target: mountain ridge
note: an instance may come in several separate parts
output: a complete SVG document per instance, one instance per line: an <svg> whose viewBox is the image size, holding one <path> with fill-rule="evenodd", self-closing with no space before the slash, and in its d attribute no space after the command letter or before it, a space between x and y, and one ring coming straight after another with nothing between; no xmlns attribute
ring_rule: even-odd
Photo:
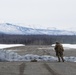
<svg viewBox="0 0 76 75"><path fill-rule="evenodd" d="M27 35L76 35L76 32L74 31L60 30L55 28L53 29L39 29L27 27L18 26L14 24L7 23L4 23L0 24L0 34L12 34L10 35L14 34Z"/></svg>

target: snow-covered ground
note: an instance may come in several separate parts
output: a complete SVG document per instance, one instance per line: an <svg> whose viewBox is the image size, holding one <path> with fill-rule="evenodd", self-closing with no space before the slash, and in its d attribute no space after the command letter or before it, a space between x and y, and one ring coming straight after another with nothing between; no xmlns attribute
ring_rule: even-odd
<svg viewBox="0 0 76 75"><path fill-rule="evenodd" d="M22 56L10 50L9 51L7 50L2 49L5 48L17 46L25 46L21 44L16 44L6 45L2 45L1 43L0 48L0 60L3 61L30 61L36 59L38 61L57 61L57 57L52 56L48 55L44 55L40 56L39 55L27 54ZM76 62L76 57L72 56L68 57L64 57L65 61ZM76 48L76 44L72 45L73 44L64 44L64 47L71 48ZM52 46L54 46L53 44Z"/></svg>
<svg viewBox="0 0 76 75"><path fill-rule="evenodd" d="M25 46L22 44L0 44L0 49L13 47L20 46Z"/></svg>

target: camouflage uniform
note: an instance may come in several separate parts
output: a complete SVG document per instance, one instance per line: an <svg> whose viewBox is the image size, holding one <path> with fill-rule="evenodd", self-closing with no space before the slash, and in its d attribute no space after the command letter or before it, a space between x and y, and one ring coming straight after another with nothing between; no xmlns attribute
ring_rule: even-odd
<svg viewBox="0 0 76 75"><path fill-rule="evenodd" d="M64 62L63 53L64 50L62 45L58 42L56 42L55 49L54 47L56 54L57 58L58 56L59 63L60 61L60 56L63 62Z"/></svg>

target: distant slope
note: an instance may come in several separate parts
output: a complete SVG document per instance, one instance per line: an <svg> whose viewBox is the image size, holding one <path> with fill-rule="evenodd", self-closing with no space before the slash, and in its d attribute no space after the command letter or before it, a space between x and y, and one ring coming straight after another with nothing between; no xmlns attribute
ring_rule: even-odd
<svg viewBox="0 0 76 75"><path fill-rule="evenodd" d="M63 30L51 29L53 30L49 29L51 30L45 29L37 29L24 27L15 25L8 23L3 23L1 24L0 25L0 34L15 34L28 35L44 35L42 34L51 35L76 35L76 32L71 31Z"/></svg>

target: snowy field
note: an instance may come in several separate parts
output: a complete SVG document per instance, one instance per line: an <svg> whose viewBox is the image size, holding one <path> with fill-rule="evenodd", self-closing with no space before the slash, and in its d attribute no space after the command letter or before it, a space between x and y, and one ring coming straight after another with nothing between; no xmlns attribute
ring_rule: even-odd
<svg viewBox="0 0 76 75"><path fill-rule="evenodd" d="M7 48L19 46L25 46L21 44L8 44L10 45L4 44L0 44L0 61L30 61L36 59L34 60L41 61L57 61L57 57L48 55L37 55L33 54L19 55L18 53L11 51L13 50L7 50L2 48ZM76 62L76 57L75 56L72 56L68 57L64 57L65 61ZM76 49L76 44L63 44L63 47L67 49L66 50L70 48L72 48ZM54 46L54 45L55 44L51 45ZM40 47L39 49L41 49Z"/></svg>

